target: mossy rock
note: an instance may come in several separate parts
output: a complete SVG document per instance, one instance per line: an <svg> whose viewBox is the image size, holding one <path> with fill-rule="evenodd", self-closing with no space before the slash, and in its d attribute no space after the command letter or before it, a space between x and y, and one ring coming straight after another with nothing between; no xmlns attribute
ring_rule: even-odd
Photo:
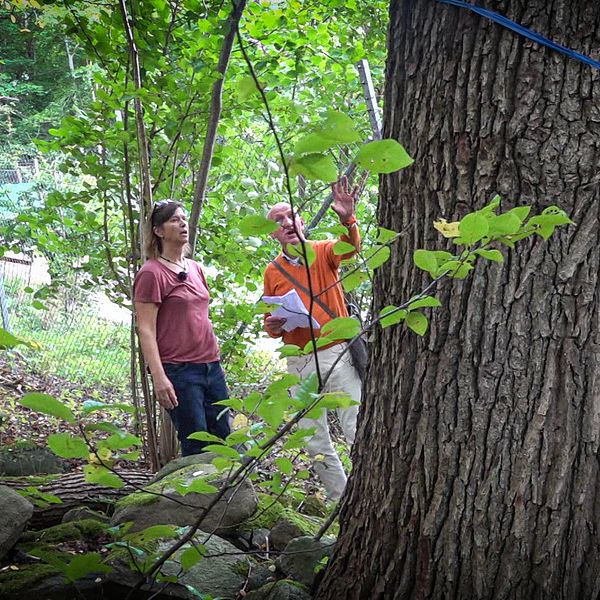
<svg viewBox="0 0 600 600"><path fill-rule="evenodd" d="M160 497L161 496L143 491L137 491L119 499L115 505L115 510L127 507L136 506L145 506L159 501Z"/></svg>
<svg viewBox="0 0 600 600"><path fill-rule="evenodd" d="M47 544L55 544L77 540L94 540L106 534L106 525L94 519L87 519L57 525L49 528L37 531L30 531L23 534L19 543L19 549L26 550L40 543Z"/></svg>
<svg viewBox="0 0 600 600"><path fill-rule="evenodd" d="M30 590L39 584L60 573L55 567L44 563L25 565L20 566L18 571L8 570L0 573L0 599L7 598L24 598L28 597Z"/></svg>
<svg viewBox="0 0 600 600"><path fill-rule="evenodd" d="M49 484L61 476L61 473L53 473L49 474L34 475L22 476L2 476L1 480L3 484L8 484L12 487L19 488L34 487L38 487Z"/></svg>
<svg viewBox="0 0 600 600"><path fill-rule="evenodd" d="M245 597L245 600L310 600L311 597L306 587L300 583L289 579L284 579L272 583L268 583L257 590L249 592Z"/></svg>
<svg viewBox="0 0 600 600"><path fill-rule="evenodd" d="M250 532L257 529L271 529L281 518L284 512L285 508L281 503L272 496L262 493L258 493L258 506L254 515L240 526L240 531L245 532Z"/></svg>

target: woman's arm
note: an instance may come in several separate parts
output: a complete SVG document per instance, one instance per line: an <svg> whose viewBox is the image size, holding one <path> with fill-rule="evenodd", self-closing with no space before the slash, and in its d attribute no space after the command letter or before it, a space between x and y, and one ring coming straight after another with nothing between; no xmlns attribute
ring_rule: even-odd
<svg viewBox="0 0 600 600"><path fill-rule="evenodd" d="M158 305L151 303L135 302L135 307L139 334L142 351L145 360L151 372L154 385L154 390L159 404L166 409L172 409L178 405L176 394L172 384L165 373L160 358L156 337L156 323L158 311Z"/></svg>

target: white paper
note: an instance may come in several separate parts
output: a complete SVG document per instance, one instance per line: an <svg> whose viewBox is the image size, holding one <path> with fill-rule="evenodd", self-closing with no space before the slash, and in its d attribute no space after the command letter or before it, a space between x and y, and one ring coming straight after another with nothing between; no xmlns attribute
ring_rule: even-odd
<svg viewBox="0 0 600 600"><path fill-rule="evenodd" d="M263 296L262 300L268 304L277 304L281 306L270 314L276 317L287 319L283 326L284 331L288 332L298 328L306 328L310 327L309 320L309 312L294 288L282 296ZM319 323L311 316L313 329L320 329Z"/></svg>

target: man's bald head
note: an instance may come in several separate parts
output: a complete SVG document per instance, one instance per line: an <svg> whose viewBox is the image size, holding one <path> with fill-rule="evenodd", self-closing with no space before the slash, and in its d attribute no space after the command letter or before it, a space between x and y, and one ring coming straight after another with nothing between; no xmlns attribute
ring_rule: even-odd
<svg viewBox="0 0 600 600"><path fill-rule="evenodd" d="M272 237L278 241L285 251L288 244L294 245L305 239L303 234L305 223L298 213L293 214L290 204L283 202L279 202L272 206L267 214L267 218L274 221L279 224L279 229L272 233Z"/></svg>

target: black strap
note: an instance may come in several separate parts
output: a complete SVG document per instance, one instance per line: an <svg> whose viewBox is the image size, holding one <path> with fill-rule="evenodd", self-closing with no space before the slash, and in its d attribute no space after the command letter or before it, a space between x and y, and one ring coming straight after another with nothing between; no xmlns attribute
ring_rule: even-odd
<svg viewBox="0 0 600 600"><path fill-rule="evenodd" d="M316 297L310 294L310 291L302 284L292 275L287 271L283 267L278 261L276 258L272 263L292 284L314 300L333 320L338 316L334 314L332 310Z"/></svg>

